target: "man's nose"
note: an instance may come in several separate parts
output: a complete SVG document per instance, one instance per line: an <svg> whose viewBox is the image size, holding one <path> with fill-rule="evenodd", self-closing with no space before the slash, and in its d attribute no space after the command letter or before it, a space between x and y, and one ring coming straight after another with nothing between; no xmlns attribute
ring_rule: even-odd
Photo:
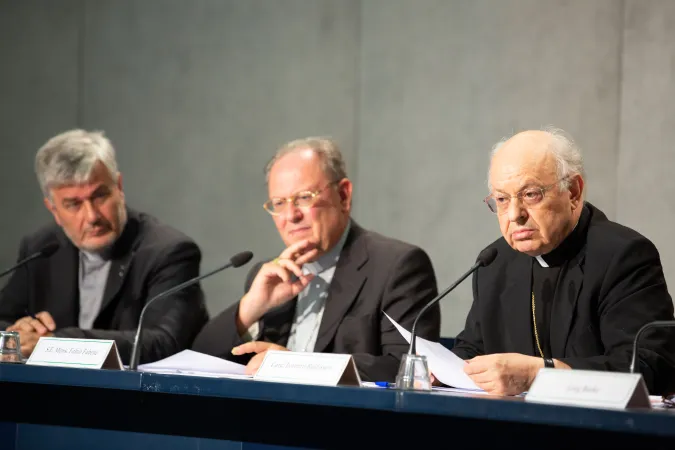
<svg viewBox="0 0 675 450"><path fill-rule="evenodd" d="M510 222L521 223L527 219L527 212L522 203L516 196L510 200L507 211L508 217Z"/></svg>
<svg viewBox="0 0 675 450"><path fill-rule="evenodd" d="M85 201L83 205L84 205L85 217L88 222L91 223L95 222L100 216L100 214L98 210L91 201Z"/></svg>
<svg viewBox="0 0 675 450"><path fill-rule="evenodd" d="M296 222L302 219L302 210L292 202L288 202L285 209L283 213L285 220L291 222Z"/></svg>

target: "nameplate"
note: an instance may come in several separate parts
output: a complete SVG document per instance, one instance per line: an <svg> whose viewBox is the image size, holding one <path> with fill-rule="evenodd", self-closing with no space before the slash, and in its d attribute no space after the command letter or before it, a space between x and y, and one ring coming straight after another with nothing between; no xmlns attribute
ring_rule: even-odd
<svg viewBox="0 0 675 450"><path fill-rule="evenodd" d="M561 405L616 409L635 408L651 408L649 394L641 374L580 370L570 370L547 368L542 368L538 373L529 391L525 396L526 401L531 402Z"/></svg>
<svg viewBox="0 0 675 450"><path fill-rule="evenodd" d="M345 385L360 386L361 381L354 362L352 356L348 354L338 354L303 352L279 351L267 351L264 359L253 379L255 380L328 386Z"/></svg>
<svg viewBox="0 0 675 450"><path fill-rule="evenodd" d="M114 340L81 339L48 337L41 337L26 363L32 365L70 367L78 368L107 369L119 370L123 367L116 344Z"/></svg>

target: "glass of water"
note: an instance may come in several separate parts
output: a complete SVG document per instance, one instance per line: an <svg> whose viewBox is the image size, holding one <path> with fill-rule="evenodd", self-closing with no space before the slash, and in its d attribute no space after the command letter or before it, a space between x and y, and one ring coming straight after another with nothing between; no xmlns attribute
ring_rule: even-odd
<svg viewBox="0 0 675 450"><path fill-rule="evenodd" d="M15 331L0 331L0 362L19 363L25 363L21 353L21 349L19 333Z"/></svg>
<svg viewBox="0 0 675 450"><path fill-rule="evenodd" d="M396 380L396 388L404 390L412 390L431 391L431 384L426 355L419 355L403 354Z"/></svg>

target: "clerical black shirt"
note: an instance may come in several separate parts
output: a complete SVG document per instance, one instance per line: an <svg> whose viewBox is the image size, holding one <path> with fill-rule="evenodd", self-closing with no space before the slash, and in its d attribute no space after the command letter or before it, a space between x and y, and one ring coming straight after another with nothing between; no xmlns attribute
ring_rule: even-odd
<svg viewBox="0 0 675 450"><path fill-rule="evenodd" d="M564 301L559 294L568 290L564 288L566 281L566 275L568 271L568 264L585 246L587 231L590 219L590 210L584 205L578 222L574 229L560 245L547 254L533 258L532 271L532 289L535 299L536 327L543 356L547 358L553 358L558 355L551 355L550 340L551 321L561 319L550 316L555 302ZM533 356L541 356L537 345L533 326L532 329Z"/></svg>

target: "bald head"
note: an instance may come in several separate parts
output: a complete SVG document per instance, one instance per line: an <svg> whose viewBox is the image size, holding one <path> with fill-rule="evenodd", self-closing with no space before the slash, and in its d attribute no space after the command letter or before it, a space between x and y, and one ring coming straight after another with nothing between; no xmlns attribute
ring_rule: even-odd
<svg viewBox="0 0 675 450"><path fill-rule="evenodd" d="M492 187L492 177L494 176L500 179L511 176L516 173L523 172L531 173L538 177L551 175L555 177L557 171L555 154L552 150L554 144L550 133L537 130L520 132L496 147L493 152L490 167L489 179L490 187Z"/></svg>
<svg viewBox="0 0 675 450"><path fill-rule="evenodd" d="M492 190L492 177L493 168L499 166L501 162L506 161L511 165L520 163L534 165L545 163L547 169L551 169L548 164L553 163L562 190L568 187L570 178L578 175L585 179L582 156L580 150L572 138L563 130L552 127L547 127L541 130L529 130L521 132L507 139L503 139L493 147L492 156L488 177L488 187Z"/></svg>
<svg viewBox="0 0 675 450"><path fill-rule="evenodd" d="M584 183L581 154L571 138L567 137L561 130L546 129L524 131L496 145L493 149L489 172L488 183L490 188L489 205L496 210L503 236L514 249L532 256L545 254L556 248L573 229L581 213Z"/></svg>

